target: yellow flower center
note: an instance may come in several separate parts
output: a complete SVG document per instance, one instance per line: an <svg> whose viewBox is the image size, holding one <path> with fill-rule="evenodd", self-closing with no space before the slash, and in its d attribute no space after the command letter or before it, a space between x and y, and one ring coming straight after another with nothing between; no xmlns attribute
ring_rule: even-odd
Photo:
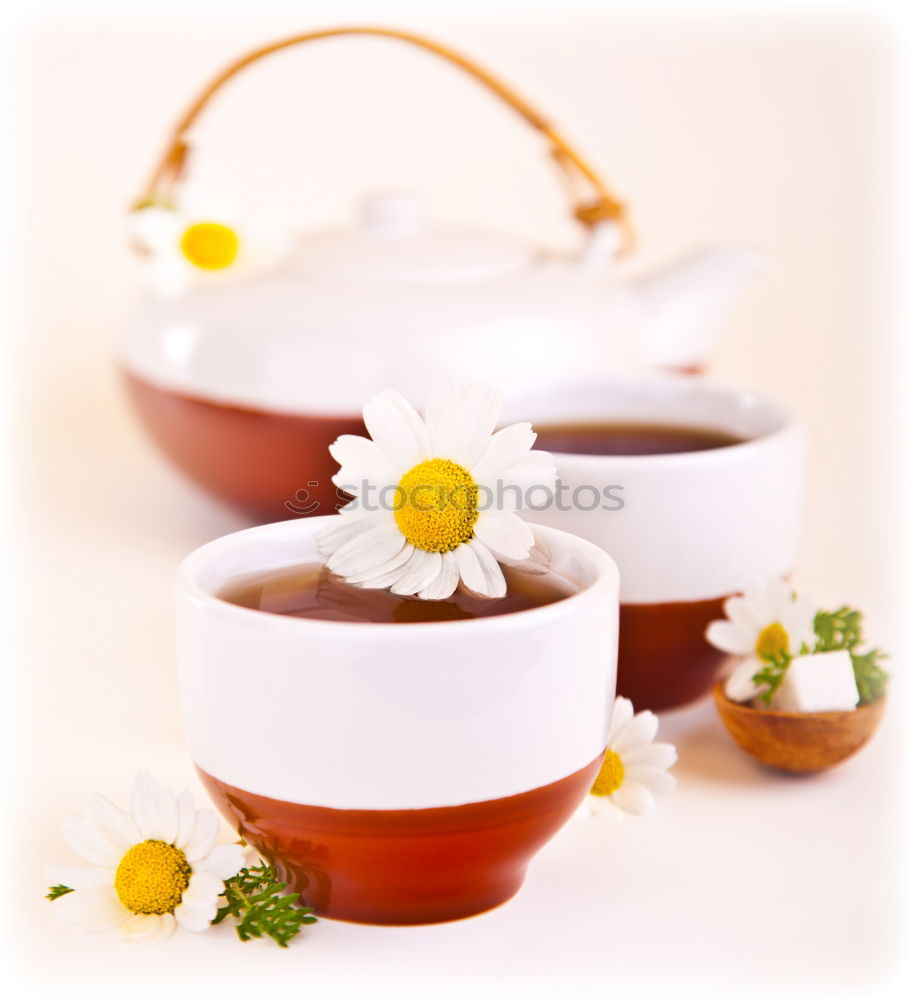
<svg viewBox="0 0 911 1000"><path fill-rule="evenodd" d="M608 796L614 793L622 785L625 775L624 765L619 755L614 750L607 750L605 757L598 775L591 789L591 794L599 796Z"/></svg>
<svg viewBox="0 0 911 1000"><path fill-rule="evenodd" d="M774 622L765 627L760 633L756 642L755 651L759 657L775 657L788 653L790 645L789 635L783 626L779 622Z"/></svg>
<svg viewBox="0 0 911 1000"><path fill-rule="evenodd" d="M400 530L407 540L417 548L431 552L450 552L472 537L478 514L478 487L467 470L450 460L435 458L419 463L404 475L396 488L395 503L395 519Z"/></svg>
<svg viewBox="0 0 911 1000"><path fill-rule="evenodd" d="M131 847L122 858L115 874L114 887L120 900L127 909L136 914L162 914L172 912L179 903L190 881L191 868L183 852L174 846L159 840L147 840Z"/></svg>
<svg viewBox="0 0 911 1000"><path fill-rule="evenodd" d="M196 267L207 270L221 270L231 265L237 257L239 248L239 239L234 230L224 224L209 222L201 222L189 226L183 233L180 246L185 257Z"/></svg>

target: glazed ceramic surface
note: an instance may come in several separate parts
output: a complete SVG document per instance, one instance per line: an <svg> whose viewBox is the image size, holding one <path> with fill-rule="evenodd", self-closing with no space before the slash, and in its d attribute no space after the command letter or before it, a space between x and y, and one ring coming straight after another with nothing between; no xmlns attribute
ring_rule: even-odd
<svg viewBox="0 0 911 1000"><path fill-rule="evenodd" d="M441 225L426 219L416 197L400 192L368 198L354 227L302 235L286 259L267 273L197 287L178 297L147 296L132 314L122 351L123 366L133 375L162 389L263 411L325 415L357 413L368 394L390 384L423 405L428 373L444 368L458 379L477 379L481 360L483 377L509 388L542 378L624 372L647 367L686 369L703 366L717 334L721 316L757 263L754 253L718 249L706 251L638 283L621 282L610 274L620 237L612 222L596 225L576 254L559 254L494 232Z"/></svg>
<svg viewBox="0 0 911 1000"><path fill-rule="evenodd" d="M426 220L415 196L394 192L366 200L356 227L305 235L282 263L267 273L197 287L178 297L146 296L131 316L120 357L130 394L145 427L166 455L186 474L211 493L260 518L278 519L298 512L285 506L304 487L321 503L315 514L333 513L325 444L357 422L364 400L384 387L397 388L417 406L424 405L428 382L443 370L463 382L483 378L507 389L518 389L548 378L660 368L700 369L716 337L720 318L755 265L754 254L715 248L634 285L608 277L620 237L613 222L596 225L577 254L555 254L494 233L439 225Z"/></svg>
<svg viewBox="0 0 911 1000"><path fill-rule="evenodd" d="M561 511L554 505L529 514L529 519L578 534L605 548L617 562L621 573L621 621L618 690L640 708L668 708L691 700L708 692L725 656L707 644L702 635L708 622L720 616L724 598L740 591L752 580L789 574L795 566L802 520L806 436L797 421L782 405L749 392L717 386L696 379L651 377L642 379L604 380L553 387L512 401L509 416L531 420L534 424L621 422L669 424L716 429L747 439L742 443L699 452L644 456L554 455L564 491Z"/></svg>
<svg viewBox="0 0 911 1000"><path fill-rule="evenodd" d="M523 612L467 621L397 625L313 621L269 614L227 604L214 596L227 579L240 574L317 560L315 538L324 521L314 517L255 528L211 542L185 560L178 581L178 655L182 703L191 753L223 811L266 856L275 856L303 889L313 884L313 902L329 916L389 923L450 919L500 903L517 890L529 858L565 820L582 798L603 754L615 683L619 576L611 559L589 542L546 529L554 570L581 589L568 599ZM385 892L396 866L407 865L415 836L429 853L419 900L413 879L403 878L399 894ZM244 739L226 722L242 712L247 691L274 692L274 711L244 717ZM453 842L474 859L457 886L440 869Z"/></svg>
<svg viewBox="0 0 911 1000"><path fill-rule="evenodd" d="M213 401L164 389L125 372L125 383L130 399L153 440L185 475L256 521L274 521L296 516L332 514L348 499L330 481L339 468L329 453L329 446L342 434L367 434L361 416L295 414L255 409Z"/></svg>

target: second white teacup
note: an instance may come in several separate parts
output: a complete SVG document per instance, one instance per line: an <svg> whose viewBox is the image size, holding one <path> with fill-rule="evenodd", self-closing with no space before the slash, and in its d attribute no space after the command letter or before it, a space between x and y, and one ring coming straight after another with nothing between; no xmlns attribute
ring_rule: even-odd
<svg viewBox="0 0 911 1000"><path fill-rule="evenodd" d="M537 447L553 451L560 478L556 499L527 514L528 519L584 537L605 549L616 561L622 574L618 693L631 698L638 708L667 708L687 702L708 692L724 657L703 640L707 622L721 616L723 601L753 580L790 574L795 566L801 530L804 488L805 434L797 419L781 404L748 391L716 385L689 377L650 377L555 385L509 403L509 418L531 420L539 436ZM730 441L704 449L652 454L586 454L593 427L597 427L670 428L730 436ZM553 449L573 441L572 453Z"/></svg>

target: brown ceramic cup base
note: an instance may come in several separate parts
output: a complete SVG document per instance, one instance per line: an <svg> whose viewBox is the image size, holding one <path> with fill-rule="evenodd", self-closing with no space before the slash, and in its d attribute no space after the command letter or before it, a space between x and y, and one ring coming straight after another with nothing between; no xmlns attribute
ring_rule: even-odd
<svg viewBox="0 0 911 1000"><path fill-rule="evenodd" d="M450 807L397 810L343 810L279 801L228 785L199 769L203 781L215 804L250 844L276 865L281 876L321 916L362 923L404 925L450 921L484 912L510 899L521 887L529 860L570 817L590 788L601 762L601 755L585 767L558 781L514 796Z"/></svg>
<svg viewBox="0 0 911 1000"><path fill-rule="evenodd" d="M617 693L630 699L636 709L664 710L684 705L708 694L727 655L709 645L703 636L710 621L724 617L722 608L726 596L710 600L655 604L620 604L620 621Z"/></svg>
<svg viewBox="0 0 911 1000"><path fill-rule="evenodd" d="M124 371L126 389L139 418L162 452L189 478L211 494L262 524L299 516L334 514L341 501L331 478L339 469L327 450L339 435L367 433L360 416L317 416L276 413L223 404L159 388Z"/></svg>

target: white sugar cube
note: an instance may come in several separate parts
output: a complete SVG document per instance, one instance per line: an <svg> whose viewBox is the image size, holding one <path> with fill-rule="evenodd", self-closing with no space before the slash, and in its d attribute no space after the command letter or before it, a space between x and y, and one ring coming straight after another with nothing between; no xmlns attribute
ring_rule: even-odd
<svg viewBox="0 0 911 1000"><path fill-rule="evenodd" d="M788 667L781 685L772 700L771 708L779 711L796 712L817 712L851 710L856 707L859 698L851 659L848 650L835 651L803 655L795 658Z"/></svg>

